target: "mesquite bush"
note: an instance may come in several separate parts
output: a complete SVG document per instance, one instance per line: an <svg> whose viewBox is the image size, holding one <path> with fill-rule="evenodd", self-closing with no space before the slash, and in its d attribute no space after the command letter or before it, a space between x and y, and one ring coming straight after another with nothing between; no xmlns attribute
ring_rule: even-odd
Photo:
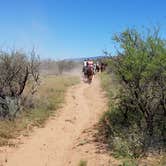
<svg viewBox="0 0 166 166"><path fill-rule="evenodd" d="M117 56L111 57L110 63L110 67L119 82L120 86L120 90L118 96L118 105L116 109L119 111L120 115L123 115L123 127L130 127L133 125L137 125L139 131L144 137L142 144L146 147L151 147L162 141L162 143L166 142L166 41L159 36L159 30L155 29L146 33L140 33L135 29L128 29L120 34L116 34L113 39L118 44ZM110 119L114 118L111 114Z"/></svg>
<svg viewBox="0 0 166 166"><path fill-rule="evenodd" d="M28 81L31 81L32 87L31 89L32 95L36 89L35 86L36 86L39 79L39 57L40 56L36 55L34 48L29 55L25 54L24 52L12 50L11 52L3 51L0 52L0 118L6 118L13 119L16 115L16 114L20 109L20 102L23 93Z"/></svg>

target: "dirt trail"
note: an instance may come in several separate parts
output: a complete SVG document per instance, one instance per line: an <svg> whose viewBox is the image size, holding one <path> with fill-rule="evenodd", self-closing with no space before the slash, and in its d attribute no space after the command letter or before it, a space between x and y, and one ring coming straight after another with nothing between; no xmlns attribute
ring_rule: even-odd
<svg viewBox="0 0 166 166"><path fill-rule="evenodd" d="M94 141L90 141L92 136L93 127L98 121L102 114L106 109L106 100L101 89L99 80L95 77L91 85L86 84L82 82L78 85L71 87L68 91L66 95L66 103L60 111L59 109L57 116L50 119L44 128L40 128L35 130L30 137L26 138L20 146L10 152L5 152L6 158L5 156L6 163L3 163L3 166L78 166L81 159L87 161L87 166L99 166L116 165L116 161L109 156L105 153L99 153L99 152Z"/></svg>

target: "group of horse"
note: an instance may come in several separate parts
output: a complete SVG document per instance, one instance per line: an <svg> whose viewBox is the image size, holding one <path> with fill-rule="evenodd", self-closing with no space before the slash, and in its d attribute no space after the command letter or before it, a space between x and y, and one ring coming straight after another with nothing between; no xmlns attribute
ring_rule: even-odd
<svg viewBox="0 0 166 166"><path fill-rule="evenodd" d="M91 83L93 78L95 74L101 71L101 72L105 71L107 64L106 63L102 63L98 64L94 63L93 66L83 66L83 71L82 69L84 76L84 81L90 83Z"/></svg>

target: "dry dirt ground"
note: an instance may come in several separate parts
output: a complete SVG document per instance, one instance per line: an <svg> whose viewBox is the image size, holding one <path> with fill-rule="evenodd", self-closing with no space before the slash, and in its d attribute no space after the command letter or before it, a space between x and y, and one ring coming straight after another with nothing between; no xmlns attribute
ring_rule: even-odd
<svg viewBox="0 0 166 166"><path fill-rule="evenodd" d="M98 147L97 143L93 137L93 131L97 132L93 129L99 120L102 114L107 108L107 102L101 89L99 79L95 78L94 79L91 85L83 82L70 88L69 89L66 95L66 101L64 105L61 109L56 112L56 116L49 119L45 127L36 129L32 132L30 136L25 138L21 138L21 143L18 147L14 148L10 148L2 149L0 153L0 166L66 166L79 166L80 161L87 161L87 166L115 166L119 164L116 160L100 149Z"/></svg>

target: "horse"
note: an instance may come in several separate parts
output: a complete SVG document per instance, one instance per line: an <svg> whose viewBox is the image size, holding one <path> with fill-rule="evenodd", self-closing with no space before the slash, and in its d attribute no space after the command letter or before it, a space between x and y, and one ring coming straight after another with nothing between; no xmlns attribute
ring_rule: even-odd
<svg viewBox="0 0 166 166"><path fill-rule="evenodd" d="M98 65L96 65L96 72L99 72L100 70L100 66Z"/></svg>
<svg viewBox="0 0 166 166"><path fill-rule="evenodd" d="M87 78L89 83L93 82L92 81L92 80L94 73L93 67L89 66L87 68Z"/></svg>
<svg viewBox="0 0 166 166"><path fill-rule="evenodd" d="M105 71L105 70L107 66L107 64L105 63L101 63L101 67L100 68L101 72Z"/></svg>

